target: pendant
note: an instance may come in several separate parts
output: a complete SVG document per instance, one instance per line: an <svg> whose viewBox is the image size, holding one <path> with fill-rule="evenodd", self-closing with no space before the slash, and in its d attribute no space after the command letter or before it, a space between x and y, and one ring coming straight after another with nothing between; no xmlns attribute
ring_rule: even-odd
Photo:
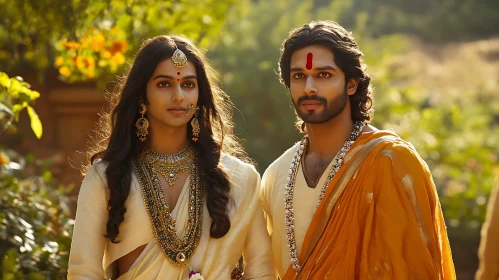
<svg viewBox="0 0 499 280"><path fill-rule="evenodd" d="M185 254L183 252L179 252L176 257L176 261L180 263L181 263L185 262L186 258Z"/></svg>

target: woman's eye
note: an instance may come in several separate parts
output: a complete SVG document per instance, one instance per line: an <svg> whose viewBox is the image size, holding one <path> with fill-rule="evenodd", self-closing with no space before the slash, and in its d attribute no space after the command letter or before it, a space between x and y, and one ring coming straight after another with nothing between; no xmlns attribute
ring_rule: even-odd
<svg viewBox="0 0 499 280"><path fill-rule="evenodd" d="M158 87L169 87L170 86L167 82L163 81L158 83Z"/></svg>
<svg viewBox="0 0 499 280"><path fill-rule="evenodd" d="M293 75L293 78L296 79L300 79L304 77L304 74L302 73L297 73Z"/></svg>
<svg viewBox="0 0 499 280"><path fill-rule="evenodd" d="M196 85L192 82L186 82L185 84L184 82L184 87L190 88L194 88L195 86Z"/></svg>
<svg viewBox="0 0 499 280"><path fill-rule="evenodd" d="M323 78L327 78L331 77L331 74L327 72L320 72L318 75L318 77Z"/></svg>

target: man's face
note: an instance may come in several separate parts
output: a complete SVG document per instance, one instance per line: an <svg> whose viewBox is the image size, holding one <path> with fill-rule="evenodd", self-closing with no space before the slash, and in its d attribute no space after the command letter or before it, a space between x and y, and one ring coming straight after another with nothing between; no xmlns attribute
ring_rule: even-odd
<svg viewBox="0 0 499 280"><path fill-rule="evenodd" d="M295 109L305 123L316 124L322 124L334 118L343 112L349 101L348 95L351 95L355 93L357 82L352 79L348 84L345 81L345 74L337 65L334 60L334 55L327 47L320 45L311 45L293 52L290 63L290 91Z"/></svg>

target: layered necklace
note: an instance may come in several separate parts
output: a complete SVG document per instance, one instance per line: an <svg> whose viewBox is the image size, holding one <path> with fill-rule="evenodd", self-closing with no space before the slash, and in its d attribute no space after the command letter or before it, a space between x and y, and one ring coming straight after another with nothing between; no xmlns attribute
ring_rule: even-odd
<svg viewBox="0 0 499 280"><path fill-rule="evenodd" d="M193 165L194 159L194 154L190 145L188 145L178 153L171 155L166 155L157 153L150 149L146 150L143 154L144 159L151 167L154 172L158 173L164 177L169 186L173 186L175 183L179 175L190 169Z"/></svg>
<svg viewBox="0 0 499 280"><path fill-rule="evenodd" d="M200 181L198 168L196 164L196 157L192 148L188 147L179 153L172 156L160 155L151 151L145 151L139 159L133 162L133 169L139 181L144 201L154 234L154 238L157 244L162 250L167 259L173 266L182 268L187 266L197 247L202 233L203 211L205 196L205 187ZM167 178L177 178L179 174L184 171L190 171L189 188L188 218L183 238L178 236L175 227L176 221L171 215L171 210L164 196L163 190L160 183L158 173ZM187 170L183 167L187 165Z"/></svg>
<svg viewBox="0 0 499 280"><path fill-rule="evenodd" d="M299 272L301 268L298 259L295 237L294 222L294 209L293 202L295 183L296 177L302 157L307 148L309 142L307 134L301 141L298 148L295 153L289 170L285 192L285 212L286 236L291 259L291 263L296 272ZM354 127L347 140L334 158L332 165L326 180L321 190L315 210L321 202L327 189L328 185L342 165L343 163L343 159L353 143L359 136L365 124L364 122L359 121L354 124Z"/></svg>

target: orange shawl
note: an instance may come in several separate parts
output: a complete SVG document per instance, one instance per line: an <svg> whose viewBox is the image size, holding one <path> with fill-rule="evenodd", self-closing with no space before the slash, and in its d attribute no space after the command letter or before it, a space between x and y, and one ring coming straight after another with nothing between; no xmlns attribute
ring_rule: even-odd
<svg viewBox="0 0 499 280"><path fill-rule="evenodd" d="M430 280L456 279L451 253L441 208L433 181L427 166L410 143L404 141L390 131L377 131L362 134L352 146L345 158L345 163L330 183L322 202L317 209L305 237L299 260L302 267L297 275L291 264L282 280L301 279L424 279Z"/></svg>

